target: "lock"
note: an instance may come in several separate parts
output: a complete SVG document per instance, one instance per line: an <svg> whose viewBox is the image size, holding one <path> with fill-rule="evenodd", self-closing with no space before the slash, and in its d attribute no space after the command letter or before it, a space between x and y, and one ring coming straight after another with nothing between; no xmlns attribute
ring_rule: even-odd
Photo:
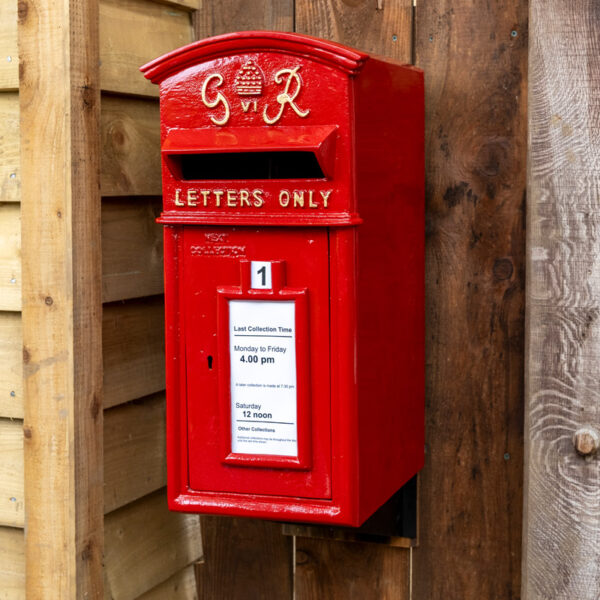
<svg viewBox="0 0 600 600"><path fill-rule="evenodd" d="M302 35L274 32L243 32L215 37L186 46L141 67L145 77L160 85L163 200L166 329L168 497L173 510L354 526L360 525L424 465L424 129L423 74L419 69L378 58L334 43Z"/></svg>

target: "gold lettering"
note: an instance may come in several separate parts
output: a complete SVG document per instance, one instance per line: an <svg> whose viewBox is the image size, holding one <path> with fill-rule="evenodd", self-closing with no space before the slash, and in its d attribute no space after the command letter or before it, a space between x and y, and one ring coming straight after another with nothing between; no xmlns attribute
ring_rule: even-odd
<svg viewBox="0 0 600 600"><path fill-rule="evenodd" d="M187 205L193 207L197 206L196 202L197 198L197 191L192 189L188 189L187 196Z"/></svg>
<svg viewBox="0 0 600 600"><path fill-rule="evenodd" d="M204 105L208 108L216 108L219 104L223 104L224 112L222 119L218 119L213 116L210 116L210 120L215 124L221 126L226 124L230 117L230 110L229 103L221 92L217 92L216 96L213 100L209 100L207 96L207 89L210 82L213 78L217 80L216 88L220 87L223 83L223 77L219 74L214 73L208 76L203 83L201 91L201 98Z"/></svg>
<svg viewBox="0 0 600 600"><path fill-rule="evenodd" d="M295 208L297 206L304 207L304 191L294 191L293 194L293 204Z"/></svg>
<svg viewBox="0 0 600 600"><path fill-rule="evenodd" d="M304 118L310 114L310 109L302 110L294 103L301 90L302 85L302 81L298 73L300 65L292 69L282 69L275 74L275 83L282 84L284 80L283 75L288 75L283 92L276 97L279 104L279 111L275 117L271 118L267 115L267 105L263 111L263 118L266 124L272 125L278 122L282 116L285 108L288 105L299 117ZM290 95L290 89L293 80L296 86L294 90Z"/></svg>
<svg viewBox="0 0 600 600"><path fill-rule="evenodd" d="M257 101L255 100L253 101L241 101L241 106L244 113L247 113L249 110L251 106L253 110L253 112L257 112Z"/></svg>
<svg viewBox="0 0 600 600"><path fill-rule="evenodd" d="M227 206L230 207L236 207L237 205L237 200L236 191L234 190L227 190Z"/></svg>
<svg viewBox="0 0 600 600"><path fill-rule="evenodd" d="M309 207L312 208L318 208L318 204L315 202L313 202L313 196L314 192L315 191L311 190L309 192Z"/></svg>
<svg viewBox="0 0 600 600"><path fill-rule="evenodd" d="M224 191L222 190L214 190L213 193L215 197L216 206L219 207L221 206L221 197L224 193Z"/></svg>
<svg viewBox="0 0 600 600"><path fill-rule="evenodd" d="M210 190L201 190L200 192L203 198L203 206L206 207L208 202L208 197L210 193Z"/></svg>
<svg viewBox="0 0 600 600"><path fill-rule="evenodd" d="M176 189L175 194L175 205L178 206L184 206L185 204L180 198L181 191L180 189Z"/></svg>
<svg viewBox="0 0 600 600"><path fill-rule="evenodd" d="M264 203L264 199L262 198L263 190L259 189L255 189L257 190L253 190L252 195L255 201L254 202L254 206L258 208L261 207Z"/></svg>
<svg viewBox="0 0 600 600"><path fill-rule="evenodd" d="M244 189L240 190L240 207L246 206L250 206L249 195L249 194L248 190Z"/></svg>
<svg viewBox="0 0 600 600"><path fill-rule="evenodd" d="M290 193L286 190L281 190L279 194L279 202L282 207L286 207L289 206L290 200Z"/></svg>
<svg viewBox="0 0 600 600"><path fill-rule="evenodd" d="M328 200L332 192L332 190L331 190L324 192L325 191L320 191L321 196L323 200L323 204L324 208L327 208L328 206Z"/></svg>

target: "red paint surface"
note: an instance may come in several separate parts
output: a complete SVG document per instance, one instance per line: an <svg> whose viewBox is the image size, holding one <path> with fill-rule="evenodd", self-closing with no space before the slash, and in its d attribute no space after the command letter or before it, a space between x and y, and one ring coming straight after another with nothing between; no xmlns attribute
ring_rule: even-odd
<svg viewBox="0 0 600 600"><path fill-rule="evenodd" d="M160 86L164 209L160 221L165 224L165 292L167 339L167 438L169 503L177 510L358 526L424 465L424 305L423 78L420 70L377 59L339 45L301 35L269 32L245 32L203 40L162 57L142 68L145 75ZM230 454L228 324L227 298L296 300L299 457ZM325 177L306 179L181 180L181 155L227 153L234 162L238 152L262 151L314 151ZM246 260L273 261L273 290L248 290ZM248 62L260 71L260 95L239 95L236 77Z"/></svg>

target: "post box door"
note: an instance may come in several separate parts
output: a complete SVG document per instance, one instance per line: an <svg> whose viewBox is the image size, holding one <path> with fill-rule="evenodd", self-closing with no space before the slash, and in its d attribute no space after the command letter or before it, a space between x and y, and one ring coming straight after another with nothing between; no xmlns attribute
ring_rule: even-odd
<svg viewBox="0 0 600 600"><path fill-rule="evenodd" d="M183 311L181 328L184 345L188 434L189 485L194 490L259 494L327 499L331 497L331 459L329 313L329 254L327 229L188 227L181 234L181 290Z"/></svg>

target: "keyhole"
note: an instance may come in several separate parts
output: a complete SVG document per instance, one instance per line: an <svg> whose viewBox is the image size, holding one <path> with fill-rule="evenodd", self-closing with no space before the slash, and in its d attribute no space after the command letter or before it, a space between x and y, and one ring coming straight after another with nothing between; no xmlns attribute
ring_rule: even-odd
<svg viewBox="0 0 600 600"><path fill-rule="evenodd" d="M210 354L207 358L208 365L208 369L211 370L212 370L213 360L212 354L211 356Z"/></svg>

